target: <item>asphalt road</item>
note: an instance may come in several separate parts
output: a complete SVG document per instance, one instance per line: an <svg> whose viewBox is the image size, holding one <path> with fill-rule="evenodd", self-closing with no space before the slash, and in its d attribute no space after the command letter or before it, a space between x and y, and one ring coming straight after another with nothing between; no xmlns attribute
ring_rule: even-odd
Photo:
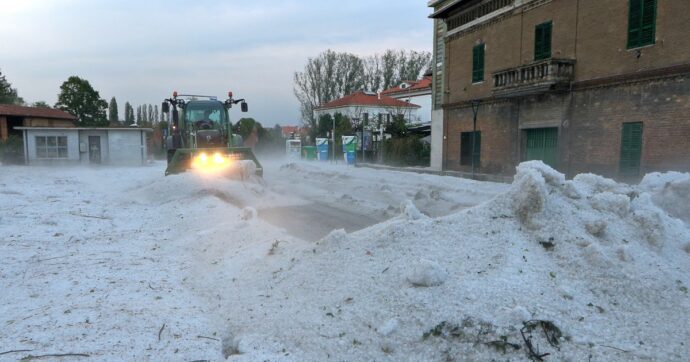
<svg viewBox="0 0 690 362"><path fill-rule="evenodd" d="M291 235L309 241L315 241L320 239L333 230L338 229L344 229L348 232L357 231L385 220L369 215L363 215L332 207L328 205L317 203L310 203L310 204L294 206L270 208L258 210L258 217L273 225L284 229Z"/></svg>

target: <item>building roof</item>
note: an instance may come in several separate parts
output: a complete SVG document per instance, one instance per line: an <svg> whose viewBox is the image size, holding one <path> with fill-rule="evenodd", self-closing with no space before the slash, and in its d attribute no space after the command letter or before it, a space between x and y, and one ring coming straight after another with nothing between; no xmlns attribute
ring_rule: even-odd
<svg viewBox="0 0 690 362"><path fill-rule="evenodd" d="M281 129L283 133L288 132L286 133L294 132L298 132L300 127L298 126L281 126Z"/></svg>
<svg viewBox="0 0 690 362"><path fill-rule="evenodd" d="M405 81L400 85L384 90L381 94L388 95L402 93L411 93L423 90L431 90L432 86L432 76L424 76L421 80L415 81ZM407 85L402 88L403 83Z"/></svg>
<svg viewBox="0 0 690 362"><path fill-rule="evenodd" d="M450 0L439 9L430 15L429 14L429 18L445 18L448 14L450 12L465 4L470 2L472 0ZM428 6L433 7L440 4L440 2L433 3L428 3Z"/></svg>
<svg viewBox="0 0 690 362"><path fill-rule="evenodd" d="M281 131L283 136L288 136L293 133L295 134L299 134L301 130L302 129L298 126L281 126Z"/></svg>
<svg viewBox="0 0 690 362"><path fill-rule="evenodd" d="M420 108L420 106L407 102L402 101L391 97L374 93L367 93L363 91L359 91L357 92L338 99L334 100L316 108L316 110L352 106L368 106L408 108Z"/></svg>
<svg viewBox="0 0 690 362"><path fill-rule="evenodd" d="M30 107L21 106L6 104L0 104L0 116L12 116L29 117L67 120L76 121L77 117L71 114L61 110L52 108Z"/></svg>

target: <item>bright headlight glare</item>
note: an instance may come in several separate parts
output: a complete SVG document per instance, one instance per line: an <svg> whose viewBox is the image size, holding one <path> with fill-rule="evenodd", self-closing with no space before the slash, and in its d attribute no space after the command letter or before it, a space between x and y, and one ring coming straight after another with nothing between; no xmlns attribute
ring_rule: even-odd
<svg viewBox="0 0 690 362"><path fill-rule="evenodd" d="M215 153L213 157L214 162L217 164L221 164L225 162L225 160L223 156L219 153Z"/></svg>

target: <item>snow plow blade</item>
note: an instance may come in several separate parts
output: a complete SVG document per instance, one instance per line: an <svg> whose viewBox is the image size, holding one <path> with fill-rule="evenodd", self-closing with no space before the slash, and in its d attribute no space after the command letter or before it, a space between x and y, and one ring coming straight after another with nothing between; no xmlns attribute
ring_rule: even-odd
<svg viewBox="0 0 690 362"><path fill-rule="evenodd" d="M232 147L230 148L214 148L192 149L177 149L169 162L165 171L165 175L178 174L186 171L190 169L218 169L233 166L233 164L243 160L248 160L253 161L255 168L252 172L259 177L263 177L263 168L250 147Z"/></svg>

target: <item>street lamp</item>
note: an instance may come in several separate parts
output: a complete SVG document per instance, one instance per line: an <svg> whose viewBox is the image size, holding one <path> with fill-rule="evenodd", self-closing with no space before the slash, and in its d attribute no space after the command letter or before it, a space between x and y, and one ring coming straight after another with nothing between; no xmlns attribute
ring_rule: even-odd
<svg viewBox="0 0 690 362"><path fill-rule="evenodd" d="M472 157L471 161L472 169L472 179L475 179L476 164L475 163L476 142L477 122L477 116L480 103L480 100L472 100L471 104L473 115L473 123L472 144L471 157Z"/></svg>

